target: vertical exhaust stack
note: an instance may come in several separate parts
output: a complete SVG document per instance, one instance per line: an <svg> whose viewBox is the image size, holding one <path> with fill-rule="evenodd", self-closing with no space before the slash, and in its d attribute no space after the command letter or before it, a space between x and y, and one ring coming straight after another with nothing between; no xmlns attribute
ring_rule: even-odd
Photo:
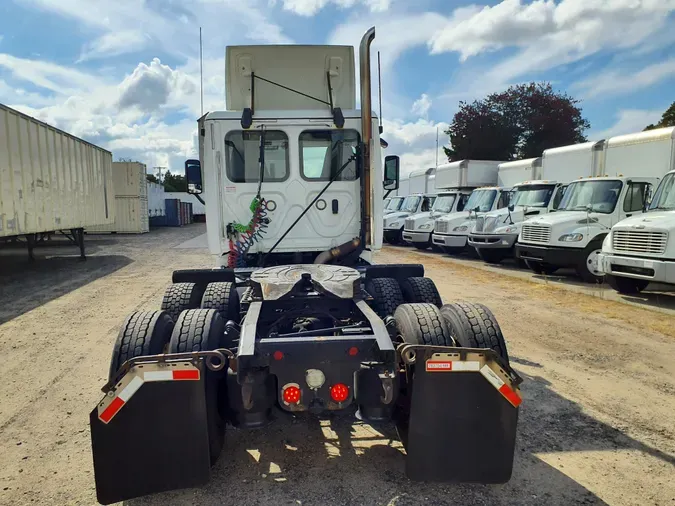
<svg viewBox="0 0 675 506"><path fill-rule="evenodd" d="M375 37L375 27L371 27L363 36L360 45L360 82L361 104L361 130L362 140L364 148L363 153L363 170L364 199L363 204L365 211L364 216L365 224L365 245L366 247L373 243L371 236L372 232L371 221L371 161L372 127L371 86L370 57L370 47Z"/></svg>

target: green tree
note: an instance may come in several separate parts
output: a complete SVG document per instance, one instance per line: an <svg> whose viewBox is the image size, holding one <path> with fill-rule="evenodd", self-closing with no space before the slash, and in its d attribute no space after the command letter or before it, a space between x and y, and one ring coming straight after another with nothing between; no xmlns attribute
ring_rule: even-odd
<svg viewBox="0 0 675 506"><path fill-rule="evenodd" d="M179 174L173 174L168 170L164 176L164 185L165 191L170 192L187 192L187 184L184 176Z"/></svg>
<svg viewBox="0 0 675 506"><path fill-rule="evenodd" d="M675 126L675 102L673 102L667 110L663 114L660 121L658 123L649 125L643 130L650 130L654 129L667 127L671 127Z"/></svg>
<svg viewBox="0 0 675 506"><path fill-rule="evenodd" d="M471 103L461 102L459 109L446 133L450 138L451 148L443 148L449 160L470 159L505 160L539 157L545 149L586 141L584 132L591 125L582 115L579 102L566 94L555 91L550 83L531 83L511 87L500 93L494 93L485 98Z"/></svg>
<svg viewBox="0 0 675 506"><path fill-rule="evenodd" d="M146 174L146 179L148 182L160 184L158 179L155 175L151 174Z"/></svg>

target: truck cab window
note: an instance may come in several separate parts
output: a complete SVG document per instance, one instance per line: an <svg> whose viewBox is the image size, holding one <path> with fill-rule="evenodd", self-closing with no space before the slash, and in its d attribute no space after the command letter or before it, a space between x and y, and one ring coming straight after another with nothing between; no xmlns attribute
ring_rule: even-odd
<svg viewBox="0 0 675 506"><path fill-rule="evenodd" d="M457 206L457 211L463 211L467 202L469 198L469 195L465 194L461 194L458 201Z"/></svg>
<svg viewBox="0 0 675 506"><path fill-rule="evenodd" d="M649 184L647 183L632 183L627 191L623 206L624 212L634 212L643 210L645 206L645 200Z"/></svg>
<svg viewBox="0 0 675 506"><path fill-rule="evenodd" d="M356 151L359 141L359 133L354 130L313 130L301 132L299 139L301 171L303 179L330 181L335 175ZM339 181L355 181L358 177L356 160L352 160L344 169L337 179Z"/></svg>
<svg viewBox="0 0 675 506"><path fill-rule="evenodd" d="M226 172L228 180L237 183L259 182L260 168L259 158L261 133L257 131L230 131L225 138L225 150ZM266 130L264 135L265 141L265 168L263 176L263 181L284 181L289 177L288 148L288 136L282 131Z"/></svg>

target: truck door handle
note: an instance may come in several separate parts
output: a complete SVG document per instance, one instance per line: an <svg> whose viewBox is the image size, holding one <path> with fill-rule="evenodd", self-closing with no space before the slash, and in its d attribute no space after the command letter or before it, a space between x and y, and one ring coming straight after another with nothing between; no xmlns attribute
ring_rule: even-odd
<svg viewBox="0 0 675 506"><path fill-rule="evenodd" d="M337 199L333 199L332 202L332 213L334 214L338 214L338 201Z"/></svg>

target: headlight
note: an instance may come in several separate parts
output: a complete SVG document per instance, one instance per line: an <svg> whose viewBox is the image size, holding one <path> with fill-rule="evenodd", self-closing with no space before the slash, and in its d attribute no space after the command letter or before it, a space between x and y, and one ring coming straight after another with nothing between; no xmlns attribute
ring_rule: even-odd
<svg viewBox="0 0 675 506"><path fill-rule="evenodd" d="M432 223L428 223L421 226L420 227L421 230L425 230L431 228L433 224Z"/></svg>
<svg viewBox="0 0 675 506"><path fill-rule="evenodd" d="M558 241L563 242L578 242L582 240L583 238L583 234L575 233L571 234L565 234L559 237Z"/></svg>
<svg viewBox="0 0 675 506"><path fill-rule="evenodd" d="M518 227L514 225L510 226L508 226L496 229L494 232L496 234L507 234L514 233L518 232Z"/></svg>
<svg viewBox="0 0 675 506"><path fill-rule="evenodd" d="M469 228L466 226L457 226L459 227L454 227L453 230L455 232L461 231L465 231Z"/></svg>
<svg viewBox="0 0 675 506"><path fill-rule="evenodd" d="M391 223L386 227L389 228L399 228L401 223L396 221Z"/></svg>

